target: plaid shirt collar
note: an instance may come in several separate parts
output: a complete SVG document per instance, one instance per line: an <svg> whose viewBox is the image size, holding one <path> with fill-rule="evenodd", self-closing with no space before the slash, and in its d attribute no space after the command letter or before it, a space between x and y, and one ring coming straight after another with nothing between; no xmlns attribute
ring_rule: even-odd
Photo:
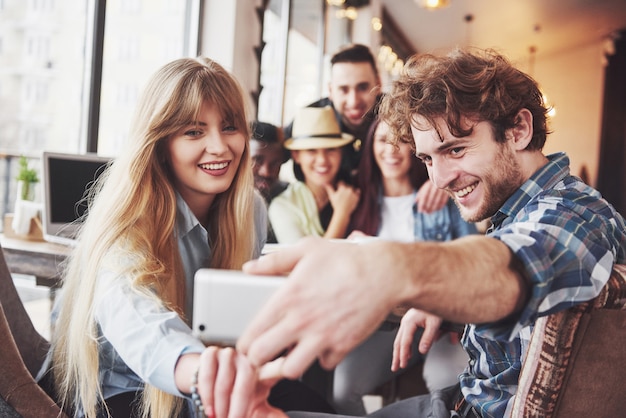
<svg viewBox="0 0 626 418"><path fill-rule="evenodd" d="M492 226L488 232L490 232L501 227L506 219L512 219L520 210L526 206L531 199L543 190L551 188L570 174L569 165L569 159L565 153L561 152L546 156L549 162L542 167L536 172L517 190L507 200L491 219Z"/></svg>

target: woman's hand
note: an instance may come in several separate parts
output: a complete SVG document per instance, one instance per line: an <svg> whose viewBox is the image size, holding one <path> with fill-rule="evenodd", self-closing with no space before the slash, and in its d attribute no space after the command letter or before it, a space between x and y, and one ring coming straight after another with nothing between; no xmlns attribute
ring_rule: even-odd
<svg viewBox="0 0 626 418"><path fill-rule="evenodd" d="M355 210L360 198L360 190L348 185L343 182L339 182L335 190L331 185L326 185L326 188L330 203L333 209L333 214L328 226L324 234L324 238L344 238L349 224L351 214Z"/></svg>
<svg viewBox="0 0 626 418"><path fill-rule="evenodd" d="M197 367L198 373L197 388L206 416L212 418L287 418L283 412L269 405L267 400L270 390L280 379L280 369L269 363L260 371L251 365L244 355L238 353L232 348L223 348L211 346L205 349L201 355L186 355L182 356L176 368L177 375L180 367L190 370L184 364L186 359L189 364L196 364L188 375L190 387L193 374ZM190 388L182 391L189 393Z"/></svg>
<svg viewBox="0 0 626 418"><path fill-rule="evenodd" d="M326 185L326 188L330 203L333 208L333 211L348 215L352 214L359 202L360 196L360 190L347 184L341 180L334 189L331 185Z"/></svg>
<svg viewBox="0 0 626 418"><path fill-rule="evenodd" d="M431 180L427 180L419 189L416 195L416 200L418 211L422 213L431 213L443 209L450 198L450 195L445 190L437 188Z"/></svg>
<svg viewBox="0 0 626 418"><path fill-rule="evenodd" d="M419 352L423 354L427 353L434 342L439 338L442 319L436 316L414 308L410 308L403 316L393 346L393 356L391 370L396 371L407 366L412 354L412 345L415 334L418 328L424 328L419 345Z"/></svg>

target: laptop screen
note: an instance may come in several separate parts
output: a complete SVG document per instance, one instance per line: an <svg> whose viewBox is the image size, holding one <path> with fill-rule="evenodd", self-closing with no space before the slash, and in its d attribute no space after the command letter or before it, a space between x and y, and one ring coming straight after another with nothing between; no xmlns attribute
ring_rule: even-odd
<svg viewBox="0 0 626 418"><path fill-rule="evenodd" d="M84 199L89 188L112 159L92 154L71 154L44 152L43 157L44 202L43 215L44 238L49 241L66 243L75 237L77 225L72 223L77 220L84 214L87 207Z"/></svg>

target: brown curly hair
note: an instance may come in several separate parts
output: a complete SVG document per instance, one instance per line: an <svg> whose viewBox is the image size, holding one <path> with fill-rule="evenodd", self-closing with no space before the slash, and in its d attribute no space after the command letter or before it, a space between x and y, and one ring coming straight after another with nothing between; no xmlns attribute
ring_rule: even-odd
<svg viewBox="0 0 626 418"><path fill-rule="evenodd" d="M400 77L394 84L391 92L384 97L379 110L381 118L389 124L394 137L401 141L409 143L414 147L411 131L411 125L418 129L436 128L435 119L442 117L454 137L464 137L470 135L473 128L462 122L467 119L476 122L485 121L490 122L494 131L496 141L505 142L505 131L515 126L518 122L516 116L521 109L528 109L533 117L533 137L526 150L542 150L548 133L547 124L547 114L549 110L544 103L542 95L537 83L531 77L517 69L503 56L492 50L468 50L456 49L445 56L437 56L429 54L415 55L408 60ZM417 126L414 115L419 115L427 120L428 126Z"/></svg>

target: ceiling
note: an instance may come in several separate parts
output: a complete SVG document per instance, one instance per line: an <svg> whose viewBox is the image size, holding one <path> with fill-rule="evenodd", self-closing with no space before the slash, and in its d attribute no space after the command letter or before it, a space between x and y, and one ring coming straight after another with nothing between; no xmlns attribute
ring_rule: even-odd
<svg viewBox="0 0 626 418"><path fill-rule="evenodd" d="M485 48L495 48L513 60L527 58L531 46L535 47L537 56L556 54L560 52L606 38L613 32L626 28L626 0L451 0L448 8L432 11L419 7L414 0L378 0L415 52L435 52L448 50L456 46L470 45ZM304 33L316 33L321 15L321 5L323 0L292 0L293 26ZM469 15L473 17L469 24L465 18ZM281 0L271 0L273 7Z"/></svg>
<svg viewBox="0 0 626 418"><path fill-rule="evenodd" d="M444 9L430 11L417 6L414 0L380 0L384 7L417 52L435 52L459 46L471 45L486 48L494 48L514 59L528 56L530 47L535 46L537 56L554 54L597 41L607 37L612 33L620 29L626 29L626 0L450 0L450 6ZM472 18L469 24L466 19L469 14Z"/></svg>

